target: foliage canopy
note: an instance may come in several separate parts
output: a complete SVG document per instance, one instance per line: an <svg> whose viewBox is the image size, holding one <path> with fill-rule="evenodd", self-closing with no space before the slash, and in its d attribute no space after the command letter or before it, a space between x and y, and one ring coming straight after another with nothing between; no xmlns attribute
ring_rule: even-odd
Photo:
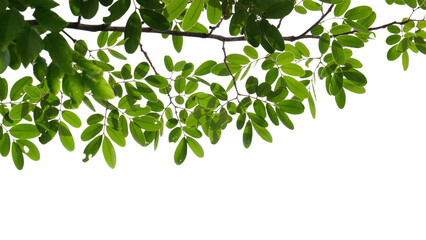
<svg viewBox="0 0 426 240"><path fill-rule="evenodd" d="M123 147L130 138L144 147L152 144L156 148L165 129L170 129L167 133L169 142L178 143L173 157L176 164L183 164L189 148L198 157L204 157L204 151L197 138L207 137L213 145L220 140L222 131L232 122L236 122L237 129L242 130L243 145L247 148L251 145L254 132L267 142L274 140L267 126L281 124L290 129L295 129L290 115L303 114L306 105L314 119L316 114L315 103L315 83L317 79L324 80L328 94L334 97L338 108L344 108L347 92L363 94L368 80L360 70L362 63L353 56L352 49L361 48L376 35L374 31L387 28L389 35L385 41L390 47L387 57L390 62L401 58L404 71L409 67L409 52L426 54L426 20L413 18L414 13L426 10L426 0L386 0L387 4L405 5L413 9L411 16L375 27L376 13L370 6L351 6L351 0L138 0L69 0L69 8L77 21L73 22L63 19L55 9L61 3L53 0L1 0L0 6L0 154L4 157L11 155L16 168L23 169L25 156L33 160L40 160L40 153L35 142L47 145L57 134L66 151L74 151L75 139L71 129L83 127L83 121L76 110L85 104L93 113L85 120L84 129L80 137L87 144L84 151L86 162L101 150L108 165L113 169L116 165L115 145ZM170 39L176 52L182 51L184 37L192 37L214 39L222 42L223 59L207 60L197 67L188 60L174 63L169 55L164 56L164 66L170 73L159 73L143 47L141 34L156 33ZM283 36L281 22L291 14L310 15L320 12L318 20L298 36ZM97 46L88 46L85 40L67 33L67 29L98 32ZM18 76L21 67L32 68L33 76L20 76L18 81L4 78L4 71L15 71ZM245 45L243 52L228 54L225 43L237 41ZM83 24L80 19L92 19L99 15L101 7L108 8L109 14L103 17L101 23ZM142 54L146 60L136 64L127 63L127 54ZM258 63L267 75L263 78L250 75L250 71ZM208 80L208 75L221 76L229 81L224 85ZM307 39L314 39L318 45L307 46L302 42ZM114 66L110 58L124 60L124 65ZM219 27L226 25L228 34L218 35ZM31 8L32 17L26 19L23 12ZM126 24L122 27L114 24L124 18ZM98 112L95 105L101 106L102 110Z"/></svg>

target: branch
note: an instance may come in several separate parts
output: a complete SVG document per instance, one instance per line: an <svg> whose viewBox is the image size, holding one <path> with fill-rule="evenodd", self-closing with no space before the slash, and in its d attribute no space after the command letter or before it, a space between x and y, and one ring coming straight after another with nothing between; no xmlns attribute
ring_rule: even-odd
<svg viewBox="0 0 426 240"><path fill-rule="evenodd" d="M308 33L315 27L319 24L320 24L323 19L331 12L334 6L334 4L332 4L329 8L326 13L322 14L322 15L318 21L316 22L309 28L303 33L296 38L301 38L305 36Z"/></svg>
<svg viewBox="0 0 426 240"><path fill-rule="evenodd" d="M222 42L229 42L246 41L245 36L235 37L227 37L220 35L204 33L172 31L172 30L161 31L146 27L142 28L142 32L147 33L152 33L173 35L177 36L192 37L200 38L213 39L218 40ZM95 25L83 24L76 22L69 22L66 28L71 29L86 31L95 32L103 31L124 32L126 27L120 26L111 26L107 24L101 24ZM286 41L295 41L299 39L314 38L320 38L317 36L309 35L305 35L301 37L291 36L282 37ZM36 20L27 20L28 23L32 25L39 25Z"/></svg>
<svg viewBox="0 0 426 240"><path fill-rule="evenodd" d="M397 22L399 21L396 21L379 26L375 27L371 27L367 29L370 31L373 31L381 29L386 28L389 26L394 25L403 25L409 22L417 22L424 21L426 20L422 20L406 19L408 20ZM331 36L333 37L337 37L337 36L353 34L359 31L354 30L352 31L351 31L339 34L333 35Z"/></svg>

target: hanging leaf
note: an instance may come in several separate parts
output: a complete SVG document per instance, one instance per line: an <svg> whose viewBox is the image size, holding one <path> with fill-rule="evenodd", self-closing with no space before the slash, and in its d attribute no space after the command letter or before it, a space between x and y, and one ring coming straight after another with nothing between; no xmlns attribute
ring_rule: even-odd
<svg viewBox="0 0 426 240"><path fill-rule="evenodd" d="M116 153L114 148L111 142L108 137L104 137L103 140L102 146L102 150L105 160L110 168L114 169L116 165Z"/></svg>
<svg viewBox="0 0 426 240"><path fill-rule="evenodd" d="M169 22L166 17L165 17L161 14L152 10L146 9L140 9L140 14L142 18L143 21L149 26L154 29L156 29L162 31L168 30L170 26Z"/></svg>
<svg viewBox="0 0 426 240"><path fill-rule="evenodd" d="M75 147L75 145L73 137L68 127L65 123L61 122L59 122L58 129L60 140L63 146L69 151L73 151Z"/></svg>
<svg viewBox="0 0 426 240"><path fill-rule="evenodd" d="M141 21L137 12L134 12L129 18L126 24L124 35L124 37L128 39L125 43L125 49L127 53L134 53L139 46L141 37L142 29ZM114 57L120 56L117 58L125 60L127 58L118 55ZM110 51L113 49L109 49L110 53L114 56L115 51Z"/></svg>
<svg viewBox="0 0 426 240"><path fill-rule="evenodd" d="M186 31L192 28L198 20L204 8L204 0L193 0L190 6L186 12L183 20L181 25L183 30Z"/></svg>
<svg viewBox="0 0 426 240"><path fill-rule="evenodd" d="M174 162L178 165L182 164L184 161L186 157L187 153L187 142L186 138L182 138L177 147L174 154Z"/></svg>

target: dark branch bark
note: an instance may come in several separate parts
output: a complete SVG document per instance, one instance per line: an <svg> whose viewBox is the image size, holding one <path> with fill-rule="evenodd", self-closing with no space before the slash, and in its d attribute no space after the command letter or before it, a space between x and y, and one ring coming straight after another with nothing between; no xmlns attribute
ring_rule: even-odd
<svg viewBox="0 0 426 240"><path fill-rule="evenodd" d="M146 27L142 28L142 33L152 33L174 35L178 36L191 37L213 39L218 40L224 42L229 42L244 41L246 40L244 36L236 37L226 37L221 35L201 33L191 32L184 32L169 30L165 31L161 31ZM70 22L66 28L71 29L86 31L94 32L105 31L109 31L124 32L125 27L121 26L112 26L105 24L92 25L75 22ZM288 36L282 38L287 41L294 41L303 38L320 38L317 36L310 35L306 35L300 38L293 36ZM38 25L37 20L28 20L26 21L32 25Z"/></svg>
<svg viewBox="0 0 426 240"><path fill-rule="evenodd" d="M184 32L169 30L165 31L161 31L146 27L142 28L142 33L152 33L174 35L179 36L201 38L218 40L222 42L231 42L246 41L245 36L233 37L226 37L221 35L201 33L191 32ZM107 24L100 24L96 25L82 24L78 22L70 22L66 28L71 29L94 32L107 31L124 32L125 27L121 26L111 26ZM286 41L294 41L302 39L318 39L319 36L310 35L306 34L314 27L320 23L329 12L331 12L333 6L331 6L325 14L313 25L306 31L298 36L285 36L282 38ZM396 21L379 26L375 27L368 28L368 30L373 31L385 28L391 25L402 25L412 21L417 22L426 20L417 20L409 19L404 21L398 22ZM331 37L336 37L342 35L346 35L353 34L357 32L356 30L334 35ZM32 25L38 25L37 20L27 20L28 23Z"/></svg>

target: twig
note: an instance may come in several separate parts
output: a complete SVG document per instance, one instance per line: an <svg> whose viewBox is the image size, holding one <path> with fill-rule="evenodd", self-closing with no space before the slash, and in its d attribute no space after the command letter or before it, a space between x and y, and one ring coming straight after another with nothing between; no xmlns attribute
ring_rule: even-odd
<svg viewBox="0 0 426 240"><path fill-rule="evenodd" d="M156 70L156 69L153 64L147 53L143 48L142 44L141 43L139 44L141 52L143 53L149 64L153 70L156 75L160 75Z"/></svg>
<svg viewBox="0 0 426 240"><path fill-rule="evenodd" d="M224 55L224 63L230 75L231 75L234 86L238 96L239 95L240 95L238 91L237 85L236 82L235 77L232 73L228 64L227 63L227 56L225 48L225 42L224 40L222 47L222 48Z"/></svg>
<svg viewBox="0 0 426 240"><path fill-rule="evenodd" d="M323 14L322 15L318 20L317 22L316 22L304 32L296 38L301 38L305 36L308 33L315 27L319 24L320 24L323 19L331 12L334 6L334 4L332 4L327 11Z"/></svg>

